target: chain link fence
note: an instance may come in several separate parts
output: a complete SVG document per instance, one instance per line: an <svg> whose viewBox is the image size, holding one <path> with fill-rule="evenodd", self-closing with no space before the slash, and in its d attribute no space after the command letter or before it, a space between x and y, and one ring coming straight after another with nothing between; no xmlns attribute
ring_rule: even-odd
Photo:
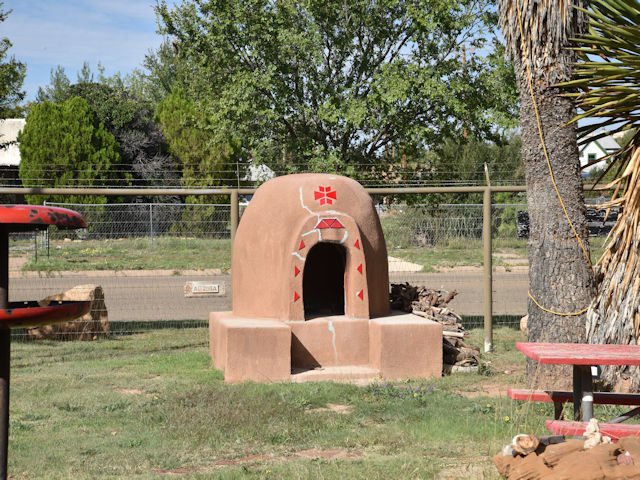
<svg viewBox="0 0 640 480"><path fill-rule="evenodd" d="M87 219L89 227L80 231L51 228L30 238L19 236L11 237L11 301L27 301L61 293L79 285L101 288L104 294L104 315L108 316L110 335L137 332L160 327L200 327L207 326L209 311L231 310L231 209L229 204L128 203L124 204L48 204L76 210ZM450 307L463 316L466 327L482 326L483 321L483 254L482 205L446 203L438 205L408 203L381 204L377 207L387 243L390 281L458 292ZM493 306L496 322L515 326L526 311L527 270L526 241L516 236L516 213L527 206L520 204L497 204L492 207L494 255ZM90 331L56 334L61 338L100 338L104 331ZM188 294L193 285L209 291L196 295ZM34 337L28 332L15 333L24 339Z"/></svg>
<svg viewBox="0 0 640 480"><path fill-rule="evenodd" d="M84 239L111 239L144 237L152 241L159 236L182 236L186 235L204 238L230 238L230 204L144 203L94 204L76 204L44 202L45 205L72 209L83 215L89 225L87 229L71 232L62 231L54 233L54 239L64 235L72 235Z"/></svg>

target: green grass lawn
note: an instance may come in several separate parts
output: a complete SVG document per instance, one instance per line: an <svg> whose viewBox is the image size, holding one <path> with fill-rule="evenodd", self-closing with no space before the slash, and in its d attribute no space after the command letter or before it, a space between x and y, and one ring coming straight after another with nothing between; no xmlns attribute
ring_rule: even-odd
<svg viewBox="0 0 640 480"><path fill-rule="evenodd" d="M380 380L365 387L327 382L300 384L224 384L222 373L210 367L206 329L161 330L91 342L14 342L12 354L12 384L9 471L14 479L171 478L400 479L461 478L499 478L489 459L518 432L544 433L544 419L553 417L551 405L523 404L509 400L506 395L490 396L483 392L524 384L524 357L515 350L515 342L523 337L519 331L502 327L495 330L495 352L483 356L483 374L456 374L437 379L388 382ZM346 415L322 409L332 404L348 407ZM483 332L474 329L470 343L481 344ZM317 455L303 453L314 448Z"/></svg>
<svg viewBox="0 0 640 480"><path fill-rule="evenodd" d="M402 248L388 248L389 255L422 265L425 272L432 272L444 268L451 268L463 266L474 266L479 267L483 265L483 242L478 239L452 239L433 246ZM507 269L516 266L528 266L527 249L527 239L514 239L494 238L492 244L492 258L493 266L501 266ZM591 250L592 261L595 263L603 251L604 238L593 237L589 239Z"/></svg>
<svg viewBox="0 0 640 480"><path fill-rule="evenodd" d="M229 271L231 264L230 239L181 238L177 237L156 237L152 245L149 238L101 240L52 241L48 258L45 250L39 250L37 262L32 252L26 254L26 262L21 270L49 272L54 271L104 270L155 270L159 269L180 271L194 269L220 269L223 273ZM450 239L434 246L398 248L388 244L388 255L422 265L425 272L432 272L440 269L464 266L483 266L483 245L480 239ZM526 240L495 238L493 242L493 265L507 268L528 265L526 246ZM603 250L603 238L591 238L592 259L597 261ZM34 244L23 241L20 245L25 249Z"/></svg>
<svg viewBox="0 0 640 480"><path fill-rule="evenodd" d="M120 239L110 240L87 240L66 242L60 241L52 241L48 258L45 251L40 251L36 262L32 252L27 261L22 270L49 271L109 270L149 270L162 269L179 271L193 269L221 269L224 273L231 267L230 239L211 239L168 237L156 237L152 244L149 238Z"/></svg>

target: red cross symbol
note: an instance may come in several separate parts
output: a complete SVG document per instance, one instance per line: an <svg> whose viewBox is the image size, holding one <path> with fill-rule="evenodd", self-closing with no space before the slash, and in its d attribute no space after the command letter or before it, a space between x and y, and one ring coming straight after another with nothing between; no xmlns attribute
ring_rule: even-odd
<svg viewBox="0 0 640 480"><path fill-rule="evenodd" d="M324 205L326 203L331 205L334 202L332 201L337 199L337 191L332 191L332 187L328 186L324 187L319 185L318 191L314 191L314 200L320 200L320 205Z"/></svg>

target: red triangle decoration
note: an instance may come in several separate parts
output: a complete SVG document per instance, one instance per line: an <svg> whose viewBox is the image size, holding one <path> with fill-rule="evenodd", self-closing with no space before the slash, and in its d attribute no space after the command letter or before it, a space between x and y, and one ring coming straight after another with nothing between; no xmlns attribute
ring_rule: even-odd
<svg viewBox="0 0 640 480"><path fill-rule="evenodd" d="M296 266L294 266L294 276L297 276L300 272L299 268Z"/></svg>
<svg viewBox="0 0 640 480"><path fill-rule="evenodd" d="M363 272L363 268L361 263L357 268L357 270L361 275Z"/></svg>
<svg viewBox="0 0 640 480"><path fill-rule="evenodd" d="M299 250L303 250L301 249L305 248L305 245L303 240L302 239L299 246Z"/></svg>
<svg viewBox="0 0 640 480"><path fill-rule="evenodd" d="M358 238L355 242L354 246L356 247L354 248L360 249L359 239Z"/></svg>
<svg viewBox="0 0 640 480"><path fill-rule="evenodd" d="M358 296L362 301L363 299L363 290L361 290L355 295Z"/></svg>
<svg viewBox="0 0 640 480"><path fill-rule="evenodd" d="M338 219L334 218L326 218L319 221L315 228L322 229L331 228L336 229L345 228L344 226Z"/></svg>
<svg viewBox="0 0 640 480"><path fill-rule="evenodd" d="M326 193L326 195L328 198L337 199L336 194L337 192L335 191L330 192ZM328 189L330 190L330 186Z"/></svg>
<svg viewBox="0 0 640 480"><path fill-rule="evenodd" d="M297 292L294 291L294 302L296 302L300 297Z"/></svg>

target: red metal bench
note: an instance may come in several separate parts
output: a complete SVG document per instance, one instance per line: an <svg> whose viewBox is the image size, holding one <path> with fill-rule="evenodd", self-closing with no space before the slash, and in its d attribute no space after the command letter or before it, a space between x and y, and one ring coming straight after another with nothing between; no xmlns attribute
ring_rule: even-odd
<svg viewBox="0 0 640 480"><path fill-rule="evenodd" d="M509 389L507 393L509 397L516 400L527 401L553 402L555 407L555 420L560 419L562 408L562 403L573 402L573 392L569 391L552 391L519 389ZM593 403L599 404L620 405L631 405L640 406L640 395L638 394L604 392L593 392Z"/></svg>
<svg viewBox="0 0 640 480"><path fill-rule="evenodd" d="M588 422L582 422L558 420L546 420L546 427L550 432L567 436L582 436L586 429ZM640 435L640 424L608 423L598 423L602 435L608 436L614 440L617 440L625 436L634 435Z"/></svg>
<svg viewBox="0 0 640 480"><path fill-rule="evenodd" d="M556 402L566 403L573 401L573 392L569 391L550 391L538 390L516 389L509 389L507 393L509 397L516 400L529 401ZM617 393L607 392L593 392L593 402L599 404L624 405L640 405L640 394Z"/></svg>

